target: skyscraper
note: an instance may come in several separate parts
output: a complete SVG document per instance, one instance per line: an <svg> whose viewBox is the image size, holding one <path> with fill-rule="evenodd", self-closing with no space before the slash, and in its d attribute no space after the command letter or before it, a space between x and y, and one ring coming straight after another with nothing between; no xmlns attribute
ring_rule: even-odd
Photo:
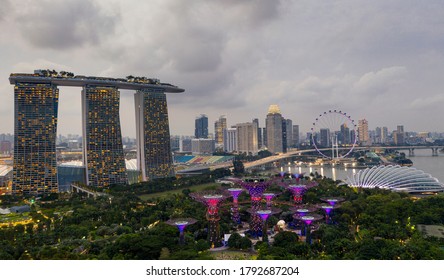
<svg viewBox="0 0 444 280"><path fill-rule="evenodd" d="M287 152L287 130L286 119L282 118L282 151L283 153Z"/></svg>
<svg viewBox="0 0 444 280"><path fill-rule="evenodd" d="M223 130L227 128L227 121L225 116L220 116L218 120L215 123L215 130L214 128L215 134L215 144L218 146L223 146L224 140Z"/></svg>
<svg viewBox="0 0 444 280"><path fill-rule="evenodd" d="M368 121L365 119L361 119L363 120L358 120L358 138L361 145L371 145L369 136L368 125Z"/></svg>
<svg viewBox="0 0 444 280"><path fill-rule="evenodd" d="M256 123L241 123L236 125L237 133L237 151L240 153L245 153L248 155L257 155L258 153L257 136L257 128Z"/></svg>
<svg viewBox="0 0 444 280"><path fill-rule="evenodd" d="M238 150L237 145L237 129L234 127L230 128L224 129L224 151L227 152L233 152Z"/></svg>
<svg viewBox="0 0 444 280"><path fill-rule="evenodd" d="M260 149L263 145L263 139L262 132L262 128L260 128L259 123L259 119L256 118L251 121L256 124L257 128L257 133L258 145L258 149Z"/></svg>
<svg viewBox="0 0 444 280"><path fill-rule="evenodd" d="M293 147L293 127L292 120L290 119L286 119L285 123L286 125L286 146L287 150L288 148Z"/></svg>
<svg viewBox="0 0 444 280"><path fill-rule="evenodd" d="M198 138L202 138L204 139L208 138L208 118L206 115L202 114L201 116L196 118L195 121L195 138L200 139Z"/></svg>
<svg viewBox="0 0 444 280"><path fill-rule="evenodd" d="M57 191L56 156L55 150L58 103L58 92L57 86L65 86L82 87L82 106L83 158L86 169L84 177L87 184L99 187L103 187L113 184L127 183L119 116L119 103L120 95L118 88L142 91L148 90L150 96L137 99L140 105L136 114L137 128L140 138L138 147L145 152L138 152L147 158L140 161L146 164L147 168L152 161L158 168L172 160L163 160L163 154L158 151L165 152L164 144L169 148L169 134L167 113L164 92L183 92L184 90L173 85L159 82L159 80L142 77L121 79L87 76L76 76L72 73L43 70L35 70L34 74L22 73L12 73L9 78L10 83L15 85L15 135L14 166L15 172L13 182L15 193L43 194ZM171 157L168 149L165 158Z"/></svg>
<svg viewBox="0 0 444 280"><path fill-rule="evenodd" d="M292 147L298 148L299 146L300 141L299 132L299 125L293 125L293 142Z"/></svg>
<svg viewBox="0 0 444 280"><path fill-rule="evenodd" d="M282 130L283 119L278 105L270 105L266 119L266 123L267 145L268 150L272 153L283 153L283 128Z"/></svg>
<svg viewBox="0 0 444 280"><path fill-rule="evenodd" d="M340 143L340 144L347 145L347 144L351 144L352 140L350 132L350 130L347 125L346 123L345 123L340 126L340 136L342 136L338 139Z"/></svg>
<svg viewBox="0 0 444 280"><path fill-rule="evenodd" d="M320 131L320 142L319 142L321 147L330 147L331 145L330 137L331 137L330 133L330 129L326 128L321 128Z"/></svg>
<svg viewBox="0 0 444 280"><path fill-rule="evenodd" d="M174 172L170 141L169 122L166 95L163 91L146 90L140 90L135 93L136 121L136 132L137 154L138 162L142 177L142 181L146 181L152 179L168 177L174 176Z"/></svg>
<svg viewBox="0 0 444 280"><path fill-rule="evenodd" d="M22 83L16 82L14 89L15 122L14 129L14 148L13 171L13 179L12 190L13 194L29 194L34 195L54 193L58 191L57 178L56 153L56 148L58 105L59 91L57 87L51 83Z"/></svg>
<svg viewBox="0 0 444 280"><path fill-rule="evenodd" d="M381 133L381 143L385 143L387 142L388 134L388 129L387 127L383 127Z"/></svg>
<svg viewBox="0 0 444 280"><path fill-rule="evenodd" d="M97 86L86 85L82 91L82 116L84 163L86 167L86 179L87 185L91 185L97 187L106 187L112 184L127 184L127 177L123 149L119 113L120 92L115 87Z"/></svg>

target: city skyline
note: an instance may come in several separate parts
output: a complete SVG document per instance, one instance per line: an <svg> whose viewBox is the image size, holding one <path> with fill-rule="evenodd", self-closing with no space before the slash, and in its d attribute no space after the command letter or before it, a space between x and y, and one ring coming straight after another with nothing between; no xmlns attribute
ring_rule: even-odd
<svg viewBox="0 0 444 280"><path fill-rule="evenodd" d="M227 115L228 126L258 118L263 125L269 104L278 104L284 116L300 126L300 132L309 131L311 124L319 113L335 108L348 113L354 120L367 119L371 129L385 125L392 131L402 123L407 131L444 131L441 123L431 121L441 114L440 107L444 99L441 91L444 85L440 75L444 69L444 24L436 20L444 16L444 3L437 1L418 3L414 1L371 1L337 1L330 3L312 1L304 3L277 1L221 1L184 3L180 1L159 1L152 3L113 1L46 1L42 3L3 0L0 6L0 48L3 65L0 74L4 78L0 85L2 100L0 107L0 133L13 133L14 120L12 87L7 80L11 72L31 72L35 69L52 69L97 76L124 77L129 74L155 77L187 89L184 95L167 96L171 135L193 135L195 116L207 113L211 131L213 122L221 115ZM61 89L59 100L58 134L81 134L81 97L72 89ZM121 123L135 124L132 109L134 101L131 93L121 90ZM135 137L136 126L124 125L121 135Z"/></svg>

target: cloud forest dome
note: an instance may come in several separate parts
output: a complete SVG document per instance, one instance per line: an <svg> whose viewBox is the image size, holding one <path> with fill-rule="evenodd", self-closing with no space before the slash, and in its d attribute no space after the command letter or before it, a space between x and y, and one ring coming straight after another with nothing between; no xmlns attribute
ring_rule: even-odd
<svg viewBox="0 0 444 280"><path fill-rule="evenodd" d="M351 177L350 177L344 182L353 187L376 188L382 188L396 191L412 193L431 192L444 192L444 184L440 183L437 179L433 177L429 174L412 167L390 166L377 166L359 171Z"/></svg>

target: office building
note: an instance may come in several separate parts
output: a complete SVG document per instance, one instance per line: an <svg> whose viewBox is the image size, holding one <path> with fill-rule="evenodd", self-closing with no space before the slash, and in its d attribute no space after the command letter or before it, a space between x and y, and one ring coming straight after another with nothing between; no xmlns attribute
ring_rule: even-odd
<svg viewBox="0 0 444 280"><path fill-rule="evenodd" d="M83 151L83 157L84 165L87 167L86 172L87 185L91 185L97 187L106 187L113 184L127 184L127 179L122 142L119 113L120 92L114 87L92 86L86 85L82 91L82 105Z"/></svg>
<svg viewBox="0 0 444 280"><path fill-rule="evenodd" d="M203 114L195 119L195 138L200 139L207 139L208 137L208 117L205 115Z"/></svg>
<svg viewBox="0 0 444 280"><path fill-rule="evenodd" d="M266 123L267 145L268 151L274 154L277 153L282 153L284 148L283 141L283 127L282 129L283 119L278 105L270 105L266 119Z"/></svg>
<svg viewBox="0 0 444 280"><path fill-rule="evenodd" d="M331 140L330 129L326 128L321 128L318 142L321 147L330 147L331 145Z"/></svg>
<svg viewBox="0 0 444 280"><path fill-rule="evenodd" d="M222 147L224 142L224 138L223 132L227 127L227 121L225 116L220 116L218 120L215 123L214 130L215 138L215 142L216 146L218 146Z"/></svg>
<svg viewBox="0 0 444 280"><path fill-rule="evenodd" d="M291 119L287 119L285 120L286 130L285 132L286 136L286 149L293 147L293 126L292 121Z"/></svg>
<svg viewBox="0 0 444 280"><path fill-rule="evenodd" d="M192 146L191 142L192 138L182 138L180 142L180 152L187 153L192 151Z"/></svg>
<svg viewBox="0 0 444 280"><path fill-rule="evenodd" d="M215 151L215 143L214 139L193 139L191 140L192 150L192 154L195 155L212 155Z"/></svg>
<svg viewBox="0 0 444 280"><path fill-rule="evenodd" d="M381 143L387 143L388 141L388 128L386 127L382 127L381 136Z"/></svg>
<svg viewBox="0 0 444 280"><path fill-rule="evenodd" d="M292 138L293 142L291 146L295 148L298 148L299 146L300 141L299 130L299 125L293 125L292 132L293 132L292 135L293 135Z"/></svg>
<svg viewBox="0 0 444 280"><path fill-rule="evenodd" d="M170 140L168 113L166 95L163 91L157 91L145 89L137 91L135 95L136 119L136 137L138 166L142 176L142 181L153 180L151 179L170 177L174 176L174 172L173 163Z"/></svg>
<svg viewBox="0 0 444 280"><path fill-rule="evenodd" d="M248 155L256 155L258 154L257 133L257 127L256 123L241 123L236 125L237 135L237 149L238 153L244 153Z"/></svg>
<svg viewBox="0 0 444 280"><path fill-rule="evenodd" d="M351 144L352 142L351 134L350 129L347 125L346 123L345 123L340 126L340 137L338 137L339 144L346 145Z"/></svg>
<svg viewBox="0 0 444 280"><path fill-rule="evenodd" d="M257 133L258 145L258 149L262 149L261 148L263 145L263 140L262 131L263 131L261 127L260 129L259 123L259 119L256 118L251 121L256 124L257 128Z"/></svg>
<svg viewBox="0 0 444 280"><path fill-rule="evenodd" d="M238 151L237 142L237 129L232 127L233 128L228 128L224 129L224 151L229 153L236 152Z"/></svg>
<svg viewBox="0 0 444 280"><path fill-rule="evenodd" d="M367 145L371 145L371 142L369 136L368 125L368 121L365 119L360 119L362 120L358 120L358 137L360 144L365 146Z"/></svg>

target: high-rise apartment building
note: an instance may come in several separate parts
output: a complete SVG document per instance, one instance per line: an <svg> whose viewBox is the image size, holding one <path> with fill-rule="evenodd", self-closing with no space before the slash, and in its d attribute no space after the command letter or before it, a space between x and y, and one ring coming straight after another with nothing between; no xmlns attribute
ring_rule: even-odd
<svg viewBox="0 0 444 280"><path fill-rule="evenodd" d="M257 134L257 127L256 123L241 123L236 125L237 133L237 151L240 153L245 153L248 155L257 155L258 153Z"/></svg>
<svg viewBox="0 0 444 280"><path fill-rule="evenodd" d="M200 139L207 139L208 137L208 117L205 115L203 114L195 119L195 138Z"/></svg>
<svg viewBox="0 0 444 280"><path fill-rule="evenodd" d="M361 119L363 120L358 120L358 138L361 145L371 145L371 142L369 137L368 122L366 119Z"/></svg>
<svg viewBox="0 0 444 280"><path fill-rule="evenodd" d="M166 95L163 91L146 90L140 90L135 93L136 123L136 132L137 154L139 169L141 172L143 182L152 179L170 177L174 176L174 172L172 155L170 141L169 122Z"/></svg>
<svg viewBox="0 0 444 280"><path fill-rule="evenodd" d="M87 185L91 185L97 187L106 187L112 184L127 184L127 177L122 142L119 113L120 92L114 87L92 86L86 85L82 91L82 113L83 143L83 158L86 169L86 179Z"/></svg>
<svg viewBox="0 0 444 280"><path fill-rule="evenodd" d="M215 140L216 146L223 146L224 141L223 134L223 130L227 128L227 121L225 116L220 116L218 120L215 123L214 129L215 135Z"/></svg>
<svg viewBox="0 0 444 280"><path fill-rule="evenodd" d="M282 153L284 148L283 141L283 127L282 129L283 119L278 105L270 105L266 119L266 123L267 145L268 150L272 153Z"/></svg>
<svg viewBox="0 0 444 280"><path fill-rule="evenodd" d="M12 191L13 194L24 194L37 195L53 193L58 191L57 176L56 148L58 105L59 91L57 87L50 83L26 83L16 82L14 89L14 114L15 112L14 139L13 178Z"/></svg>

